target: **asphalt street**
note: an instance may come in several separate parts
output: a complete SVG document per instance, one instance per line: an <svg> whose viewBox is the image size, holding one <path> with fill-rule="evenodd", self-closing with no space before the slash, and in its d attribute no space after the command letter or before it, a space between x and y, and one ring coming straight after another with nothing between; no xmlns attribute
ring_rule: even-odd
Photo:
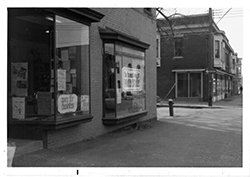
<svg viewBox="0 0 250 177"><path fill-rule="evenodd" d="M243 167L242 138L242 98L239 96L219 103L216 108L202 108L198 109L190 108L175 108L173 117L169 116L168 107L163 107L157 108L157 121L144 123L137 127L128 127L118 131L110 133L88 141L84 141L70 145L54 149L44 149L28 154L20 156L14 158L13 167Z"/></svg>

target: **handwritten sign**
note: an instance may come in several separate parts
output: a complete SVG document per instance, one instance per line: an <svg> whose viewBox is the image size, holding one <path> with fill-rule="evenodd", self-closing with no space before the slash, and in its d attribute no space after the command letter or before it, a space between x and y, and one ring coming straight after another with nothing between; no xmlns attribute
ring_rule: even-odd
<svg viewBox="0 0 250 177"><path fill-rule="evenodd" d="M123 68L122 68L123 90L124 91L140 91L141 89L141 71L140 69L130 68L125 67Z"/></svg>
<svg viewBox="0 0 250 177"><path fill-rule="evenodd" d="M62 114L70 112L75 112L77 109L77 104L78 100L77 95L73 94L63 94L58 97L58 112Z"/></svg>

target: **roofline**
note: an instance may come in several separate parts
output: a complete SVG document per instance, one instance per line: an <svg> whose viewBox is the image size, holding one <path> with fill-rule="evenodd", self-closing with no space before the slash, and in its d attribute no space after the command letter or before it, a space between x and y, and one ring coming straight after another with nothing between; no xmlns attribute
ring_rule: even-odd
<svg viewBox="0 0 250 177"><path fill-rule="evenodd" d="M213 19L212 20L212 25L213 29L217 32L215 34L217 33L221 35L224 35L222 36L226 39L225 41L228 46L233 53L234 51L230 44L229 45L229 40L226 35L225 32L226 31L220 30L220 29L217 25ZM204 14L199 14L187 15L175 16L169 18L171 19L177 19L186 18L201 17L209 16L209 13L202 13ZM158 18L160 19L156 19L159 20L167 20L164 18ZM192 26L191 28L199 24L198 22L197 24L193 25L189 25ZM177 25L180 26L184 26L182 25ZM206 26L201 26L204 27L208 27Z"/></svg>

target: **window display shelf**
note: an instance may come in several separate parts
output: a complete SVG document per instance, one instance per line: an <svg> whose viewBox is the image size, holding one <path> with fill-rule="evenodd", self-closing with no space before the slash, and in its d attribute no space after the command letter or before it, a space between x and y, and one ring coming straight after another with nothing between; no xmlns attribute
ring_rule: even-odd
<svg viewBox="0 0 250 177"><path fill-rule="evenodd" d="M54 129L52 130L60 129L72 126L77 125L84 123L90 122L92 120L93 116L91 115L75 115L72 117L73 116L64 117L60 117L56 120L58 121L53 121L54 117L49 117L45 119L47 120L34 120L38 117L29 118L25 119L12 119L8 120L8 124L14 124L18 125L22 124L39 125L43 126L43 129Z"/></svg>

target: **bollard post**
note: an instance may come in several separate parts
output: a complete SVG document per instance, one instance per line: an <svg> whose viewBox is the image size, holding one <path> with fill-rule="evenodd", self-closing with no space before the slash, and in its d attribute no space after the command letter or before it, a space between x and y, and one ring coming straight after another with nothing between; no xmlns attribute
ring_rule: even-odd
<svg viewBox="0 0 250 177"><path fill-rule="evenodd" d="M209 95L208 102L208 106L212 106L212 95Z"/></svg>
<svg viewBox="0 0 250 177"><path fill-rule="evenodd" d="M172 99L169 99L169 110L170 116L173 116L174 115L173 110L173 105L174 103Z"/></svg>

